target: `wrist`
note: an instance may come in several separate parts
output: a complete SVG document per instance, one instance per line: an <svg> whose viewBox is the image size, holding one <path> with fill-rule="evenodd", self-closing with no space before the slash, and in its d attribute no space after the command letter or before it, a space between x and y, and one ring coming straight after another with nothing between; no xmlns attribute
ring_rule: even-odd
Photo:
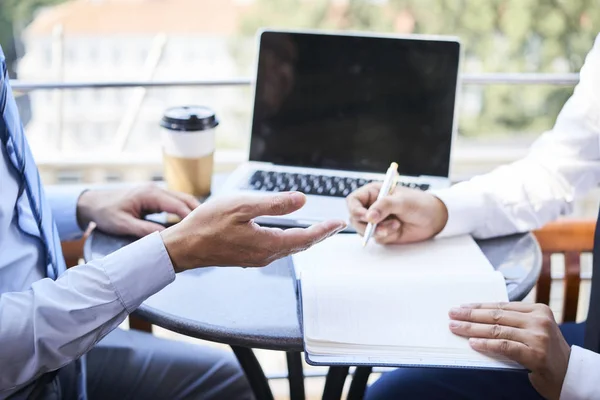
<svg viewBox="0 0 600 400"><path fill-rule="evenodd" d="M189 236L187 238L179 232L181 230L176 226L172 226L159 233L160 234L174 269L176 273L182 272L188 269L192 268L191 263L187 258L190 253L187 249L188 246Z"/></svg>
<svg viewBox="0 0 600 400"><path fill-rule="evenodd" d="M449 214L448 209L446 205L439 197L433 196L436 207L437 212L435 213L434 226L434 236L440 234L446 226L448 222Z"/></svg>
<svg viewBox="0 0 600 400"><path fill-rule="evenodd" d="M92 212L93 208L93 202L92 200L93 196L91 190L84 190L80 195L77 201L76 212L76 216L79 227L84 232L92 221L93 222Z"/></svg>

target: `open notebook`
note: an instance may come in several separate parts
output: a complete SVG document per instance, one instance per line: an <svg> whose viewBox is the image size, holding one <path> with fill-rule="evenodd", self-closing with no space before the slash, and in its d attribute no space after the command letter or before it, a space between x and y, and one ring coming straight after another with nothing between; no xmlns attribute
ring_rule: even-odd
<svg viewBox="0 0 600 400"><path fill-rule="evenodd" d="M373 242L363 249L359 235L339 234L293 257L294 267L299 288L301 322L304 333L306 360L313 365L431 366L486 368L523 368L514 362L481 354L471 349L467 340L451 333L448 327L450 308L466 303L508 301L504 277L496 272L470 236L433 240L425 243L397 246L380 246Z"/></svg>

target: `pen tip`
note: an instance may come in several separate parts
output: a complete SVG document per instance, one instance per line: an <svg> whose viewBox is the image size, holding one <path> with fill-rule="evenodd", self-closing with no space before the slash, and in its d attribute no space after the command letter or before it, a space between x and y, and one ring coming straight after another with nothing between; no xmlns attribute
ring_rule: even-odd
<svg viewBox="0 0 600 400"><path fill-rule="evenodd" d="M396 162L392 162L391 164L391 168L396 169L397 171L398 167L398 164Z"/></svg>

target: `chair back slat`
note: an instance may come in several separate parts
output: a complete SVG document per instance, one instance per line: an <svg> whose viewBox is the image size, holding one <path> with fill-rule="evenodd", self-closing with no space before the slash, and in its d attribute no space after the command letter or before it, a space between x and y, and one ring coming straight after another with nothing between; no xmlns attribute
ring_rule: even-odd
<svg viewBox="0 0 600 400"><path fill-rule="evenodd" d="M594 243L595 220L561 220L547 224L539 230L533 231L538 241L543 252L556 253L561 253L571 251L582 253L593 251Z"/></svg>
<svg viewBox="0 0 600 400"><path fill-rule="evenodd" d="M551 253L543 252L542 255L542 267L540 275L537 282L536 291L536 303L550 304L551 273Z"/></svg>
<svg viewBox="0 0 600 400"><path fill-rule="evenodd" d="M564 296L563 299L563 322L574 322L577 317L577 313L579 297L581 277L580 276L580 253L574 252L567 252L564 254L565 260Z"/></svg>
<svg viewBox="0 0 600 400"><path fill-rule="evenodd" d="M563 254L565 259L564 291L563 296L563 322L576 321L581 279L581 268L580 257L582 253L592 253L594 245L595 220L571 220L567 219L553 222L534 232L542 251L542 268L536 289L536 302L540 303L549 304L551 287L551 254Z"/></svg>

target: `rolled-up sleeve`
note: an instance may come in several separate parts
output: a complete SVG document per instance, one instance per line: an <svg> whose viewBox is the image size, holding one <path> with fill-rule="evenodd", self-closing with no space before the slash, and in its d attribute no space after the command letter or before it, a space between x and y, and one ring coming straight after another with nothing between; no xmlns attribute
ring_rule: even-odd
<svg viewBox="0 0 600 400"><path fill-rule="evenodd" d="M54 219L58 229L59 235L61 240L74 240L80 238L83 233L81 228L78 223L77 216L77 204L80 196L86 190L82 187L70 186L49 186L45 188L46 196L51 208Z"/></svg>
<svg viewBox="0 0 600 400"><path fill-rule="evenodd" d="M30 290L22 292L11 292L0 295L0 390L0 397L12 393L44 373L57 369L73 361L91 349L95 344L116 327L147 298L159 291L175 279L175 272L159 232L154 233L104 258L70 269L57 280L43 279L33 284Z"/></svg>

